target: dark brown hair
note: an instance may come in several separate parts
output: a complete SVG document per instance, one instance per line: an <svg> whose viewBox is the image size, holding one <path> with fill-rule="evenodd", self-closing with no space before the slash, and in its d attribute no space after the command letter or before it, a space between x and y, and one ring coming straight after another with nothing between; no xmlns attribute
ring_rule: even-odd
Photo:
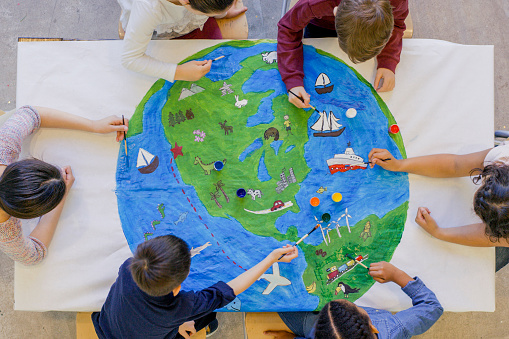
<svg viewBox="0 0 509 339"><path fill-rule="evenodd" d="M315 327L315 339L338 339L342 338L355 339L373 339L375 336L370 327L370 319L368 315L360 313L356 306L352 303L345 300L336 300L328 303L323 307L319 314Z"/></svg>
<svg viewBox="0 0 509 339"><path fill-rule="evenodd" d="M196 10L206 14L215 13L220 13L225 11L229 7L233 4L234 0L189 0L189 3L192 8Z"/></svg>
<svg viewBox="0 0 509 339"><path fill-rule="evenodd" d="M66 186L59 168L37 159L27 159L12 163L6 167L0 178L0 208L8 214L17 218L28 219L39 217L53 210L61 201L65 194Z"/></svg>
<svg viewBox="0 0 509 339"><path fill-rule="evenodd" d="M496 162L485 167L479 176L473 178L475 184L482 178L482 184L476 192L474 196L474 211L486 225L485 233L493 243L502 238L504 238L509 241L509 165L500 162Z"/></svg>
<svg viewBox="0 0 509 339"><path fill-rule="evenodd" d="M394 25L394 20L391 6L389 0L343 0L338 4L335 20L335 25L340 48L347 54L351 61L355 63L367 61L380 53L387 43L392 33Z"/></svg>
<svg viewBox="0 0 509 339"><path fill-rule="evenodd" d="M130 265L130 270L133 278L139 288L146 293L152 296L161 296L166 295L179 286L186 278L189 273L191 261L191 256L189 247L185 241L173 235L164 235L149 240L138 245Z"/></svg>

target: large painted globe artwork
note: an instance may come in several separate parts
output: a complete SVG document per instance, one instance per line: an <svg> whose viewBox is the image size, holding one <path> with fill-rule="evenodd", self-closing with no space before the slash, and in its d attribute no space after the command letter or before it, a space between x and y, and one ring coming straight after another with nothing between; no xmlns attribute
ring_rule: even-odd
<svg viewBox="0 0 509 339"><path fill-rule="evenodd" d="M119 212L124 233L132 252L142 242L160 235L172 234L184 239L191 248L192 261L190 274L183 284L183 290L198 290L209 286L220 280L227 282L255 265L276 248L296 242L318 225L308 237L297 245L299 256L290 263L275 263L247 290L223 310L236 311L298 311L319 309L330 300L345 298L353 302L367 292L374 283L364 267L374 262L390 260L401 238L407 213L409 192L408 175L368 167L368 154L373 147L386 148L397 158L406 157L401 135L395 130L389 131L396 121L370 84L351 68L334 56L309 46L304 46L305 87L316 110L298 109L288 102L287 92L279 74L274 40L225 42L202 51L185 60L217 59L208 74L196 82L158 80L143 98L129 123L128 156L120 148L117 170L117 195Z"/></svg>

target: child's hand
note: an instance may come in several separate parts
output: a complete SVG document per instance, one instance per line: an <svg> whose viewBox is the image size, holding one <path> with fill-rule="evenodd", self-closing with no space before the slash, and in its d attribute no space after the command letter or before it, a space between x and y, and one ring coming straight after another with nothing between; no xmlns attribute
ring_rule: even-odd
<svg viewBox="0 0 509 339"><path fill-rule="evenodd" d="M223 18L232 18L237 16L247 11L247 7L243 6L244 7L237 7L238 3L239 2L235 1L226 14Z"/></svg>
<svg viewBox="0 0 509 339"><path fill-rule="evenodd" d="M203 76L209 72L212 64L212 60L202 61L198 61L194 60L183 64L177 66L177 67L174 79L177 80L192 81L196 81L203 77Z"/></svg>
<svg viewBox="0 0 509 339"><path fill-rule="evenodd" d="M434 219L430 216L430 212L431 213L429 209L425 207L419 207L417 213L415 220L416 223L429 233L434 236L439 229L438 225L437 224Z"/></svg>
<svg viewBox="0 0 509 339"><path fill-rule="evenodd" d="M294 94L288 92L288 100L297 107L300 108L310 108L310 96L305 90L303 86L299 86L291 89L290 91L294 93ZM303 103L298 97L305 99Z"/></svg>
<svg viewBox="0 0 509 339"><path fill-rule="evenodd" d="M402 288L406 286L409 281L413 280L410 276L403 271L391 264L384 261L379 262L370 264L369 270L369 274L373 277L373 279L380 283L385 283L391 281L395 282L397 284Z"/></svg>
<svg viewBox="0 0 509 339"><path fill-rule="evenodd" d="M178 331L181 336L187 339L189 339L191 335L195 334L196 332L196 330L194 326L195 322L193 321L188 321L179 326L179 331ZM190 332L190 334L187 333Z"/></svg>
<svg viewBox="0 0 509 339"><path fill-rule="evenodd" d="M377 92L384 92L391 91L394 89L395 85L395 75L391 70L384 68L379 68L377 71L374 83L374 88L375 88ZM382 84L380 84L381 79L383 79Z"/></svg>
<svg viewBox="0 0 509 339"><path fill-rule="evenodd" d="M298 251L297 247L288 244L281 248L280 248L273 250L270 256L273 262L289 262L298 256ZM285 254L280 260L279 258L284 254Z"/></svg>
<svg viewBox="0 0 509 339"><path fill-rule="evenodd" d="M127 132L128 128L128 119L124 118L124 125L122 122L122 118L117 116L111 116L107 117L100 120L96 120L92 122L93 126L92 130L96 133L104 133L117 132L116 139L117 142L123 140L123 132Z"/></svg>
<svg viewBox="0 0 509 339"><path fill-rule="evenodd" d="M66 194L68 193L72 186L75 180L70 166L64 166L62 169L62 175L64 182L66 186Z"/></svg>
<svg viewBox="0 0 509 339"><path fill-rule="evenodd" d="M378 165L386 170L393 171L397 171L399 168L400 160L396 159L388 150L384 149L373 148L369 153L368 157L370 164L371 169L376 165ZM390 160L384 160L388 158Z"/></svg>
<svg viewBox="0 0 509 339"><path fill-rule="evenodd" d="M273 336L273 339L294 339L296 336L292 333L285 331L264 331L264 335L269 336Z"/></svg>

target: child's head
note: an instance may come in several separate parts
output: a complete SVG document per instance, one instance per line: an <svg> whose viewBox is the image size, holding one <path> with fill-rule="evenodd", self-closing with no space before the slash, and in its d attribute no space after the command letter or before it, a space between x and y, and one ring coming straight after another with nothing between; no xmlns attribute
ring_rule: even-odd
<svg viewBox="0 0 509 339"><path fill-rule="evenodd" d="M366 311L352 303L345 300L336 300L328 303L321 310L316 323L315 332L315 338L326 339L368 339L377 338L375 337L370 319Z"/></svg>
<svg viewBox="0 0 509 339"><path fill-rule="evenodd" d="M49 212L59 204L65 195L66 186L60 169L52 165L36 159L27 159L12 163L6 167L0 178L0 208L8 214L17 218L28 219L39 217Z"/></svg>
<svg viewBox="0 0 509 339"><path fill-rule="evenodd" d="M486 225L485 233L493 241L503 238L509 240L509 165L498 162L485 167L480 176L482 179L482 184L476 192L474 196L474 211Z"/></svg>
<svg viewBox="0 0 509 339"><path fill-rule="evenodd" d="M344 0L337 6L335 17L335 25L340 47L354 63L363 62L368 60L379 54L385 46L391 36L394 24L394 20L391 6L389 0Z"/></svg>
<svg viewBox="0 0 509 339"><path fill-rule="evenodd" d="M151 239L138 245L130 265L130 269L132 276L138 287L146 293L152 296L161 296L166 295L178 288L188 275L190 270L191 256L189 247L185 241L173 235L165 235Z"/></svg>
<svg viewBox="0 0 509 339"><path fill-rule="evenodd" d="M223 13L232 6L235 0L186 0L189 4L192 9L201 13L206 14L214 14L214 15Z"/></svg>

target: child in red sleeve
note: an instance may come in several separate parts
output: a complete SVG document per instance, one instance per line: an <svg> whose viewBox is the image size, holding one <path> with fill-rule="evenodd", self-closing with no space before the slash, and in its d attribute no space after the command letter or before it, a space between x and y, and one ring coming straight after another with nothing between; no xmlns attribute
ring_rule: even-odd
<svg viewBox="0 0 509 339"><path fill-rule="evenodd" d="M304 99L303 103L291 93L288 100L300 108L309 108L310 97L303 87L303 51L302 38L338 37L339 46L345 51L354 63L365 61L377 56L377 72L373 86L380 92L391 91L395 84L395 70L400 58L400 54L402 46L402 38L405 28L405 20L408 13L408 0L299 0L278 23L278 35L277 58L279 70L287 89Z"/></svg>

